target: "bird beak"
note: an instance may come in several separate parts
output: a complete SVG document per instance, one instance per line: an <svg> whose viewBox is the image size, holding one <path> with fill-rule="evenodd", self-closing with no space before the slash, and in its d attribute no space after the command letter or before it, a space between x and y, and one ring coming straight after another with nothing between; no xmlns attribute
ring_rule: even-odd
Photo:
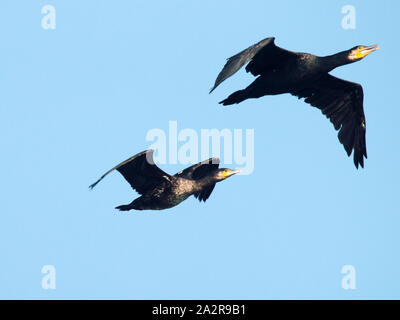
<svg viewBox="0 0 400 320"><path fill-rule="evenodd" d="M239 169L235 170L232 170L228 171L225 173L224 174L224 178L227 178L231 176L241 172L241 170Z"/></svg>
<svg viewBox="0 0 400 320"><path fill-rule="evenodd" d="M360 52L362 55L364 57L373 52L379 49L379 45L374 45L366 47L361 50L360 51Z"/></svg>

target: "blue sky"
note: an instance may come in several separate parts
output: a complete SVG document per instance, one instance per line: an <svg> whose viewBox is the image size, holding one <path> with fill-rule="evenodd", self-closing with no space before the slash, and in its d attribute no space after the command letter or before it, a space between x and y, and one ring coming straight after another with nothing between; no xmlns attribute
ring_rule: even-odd
<svg viewBox="0 0 400 320"><path fill-rule="evenodd" d="M396 1L256 1L17 1L5 0L0 2L0 87L1 204L0 209L0 298L45 299L157 299L326 299L400 298L399 169L400 158L398 122L400 115L397 93L400 87L398 54L400 50L398 38L400 4ZM208 91L227 58L267 36L275 36L277 44L290 50L327 55L361 44L380 44L381 49L360 62L334 70L331 74L364 85L368 157L365 168L357 171L338 141L332 125L317 110L288 95L265 97L225 109L216 103L234 91L248 85L253 78L242 70L209 95ZM208 201L200 204L193 197L168 211L120 214L113 207L130 202L137 195L117 172L109 176L90 193L87 187L109 168L148 147L145 134L152 128L168 129L169 120L177 120L179 129L228 128L255 129L255 169L252 175L234 177L219 184ZM44 290L41 285L43 265L53 265L56 270L56 290ZM341 285L343 265L353 265L356 271L356 290L344 290ZM56 8L56 30L43 30L41 8L48 4ZM341 25L343 5L356 7L356 30L344 30ZM181 170L185 165L168 164L161 167L171 174Z"/></svg>

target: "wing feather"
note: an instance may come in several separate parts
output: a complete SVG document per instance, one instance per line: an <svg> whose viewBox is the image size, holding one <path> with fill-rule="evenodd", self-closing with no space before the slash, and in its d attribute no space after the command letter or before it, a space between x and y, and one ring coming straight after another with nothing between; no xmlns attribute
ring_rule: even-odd
<svg viewBox="0 0 400 320"><path fill-rule="evenodd" d="M143 194L152 189L157 185L165 181L169 181L170 175L166 173L157 166L155 164L153 158L154 150L146 150L122 162L102 175L96 182L92 184L89 188L93 189L102 179L114 170L116 170L121 173L134 190L136 190L139 194Z"/></svg>
<svg viewBox="0 0 400 320"><path fill-rule="evenodd" d="M177 173L174 177L179 177L181 178L197 180L203 178L207 175L214 170L218 169L220 162L219 158L211 158L201 162L185 169ZM195 198L197 198L201 203L201 201L205 202L210 196L215 186L215 183L202 189L201 191L194 193Z"/></svg>
<svg viewBox="0 0 400 320"><path fill-rule="evenodd" d="M206 160L205 160L189 167L175 174L175 177L178 177L188 179L192 179L196 180L200 178L204 177L204 175L214 169L218 169L220 161L219 158L211 158Z"/></svg>
<svg viewBox="0 0 400 320"><path fill-rule="evenodd" d="M354 163L356 167L364 167L364 158L367 158L366 142L366 125L363 107L363 90L360 84L350 82L334 77L330 74L326 74L312 85L298 90L294 90L291 94L301 98L305 98L305 102L321 110L324 115L331 121L337 131L339 129L338 138L343 145L349 157L353 152Z"/></svg>
<svg viewBox="0 0 400 320"><path fill-rule="evenodd" d="M215 90L216 87L239 70L242 66L248 62L263 48L269 45L274 45L274 37L269 37L253 45L233 56L227 59L227 61L221 72L219 74L212 89L211 88L210 93Z"/></svg>

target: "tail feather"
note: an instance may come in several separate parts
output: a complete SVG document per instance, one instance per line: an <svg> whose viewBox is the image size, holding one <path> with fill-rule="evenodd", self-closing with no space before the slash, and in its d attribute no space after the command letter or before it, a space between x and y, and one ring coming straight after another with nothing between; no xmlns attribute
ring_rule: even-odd
<svg viewBox="0 0 400 320"><path fill-rule="evenodd" d="M129 204L127 205L121 205L116 207L115 209L117 209L121 211L138 210L143 210L144 208L143 201L144 200L140 197L136 199Z"/></svg>
<svg viewBox="0 0 400 320"><path fill-rule="evenodd" d="M128 211L134 208L131 206L131 204L127 205L121 205L114 208L117 209L121 211Z"/></svg>

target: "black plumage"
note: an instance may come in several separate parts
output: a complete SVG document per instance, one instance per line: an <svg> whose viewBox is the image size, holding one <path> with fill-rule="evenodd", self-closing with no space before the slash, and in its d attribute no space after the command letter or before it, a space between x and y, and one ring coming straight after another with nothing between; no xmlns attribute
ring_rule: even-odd
<svg viewBox="0 0 400 320"><path fill-rule="evenodd" d="M361 85L334 77L328 73L339 66L361 60L370 53L378 49L378 45L370 46L357 46L349 50L325 57L318 57L313 54L292 52L276 46L274 42L275 38L271 37L263 40L230 58L218 76L210 93L222 82L235 73L247 62L246 71L258 76L255 81L243 90L236 91L220 103L224 105L236 104L250 98L257 98L267 95L273 95L289 93L300 98L305 98L305 102L321 110L324 115L332 122L336 130L340 130L338 134L339 141L343 144L349 157L353 151L354 163L357 168L364 165L364 157L367 158L366 141L366 124L363 106L364 93Z"/></svg>
<svg viewBox="0 0 400 320"><path fill-rule="evenodd" d="M93 189L104 177L114 170L118 170L128 182L141 196L127 205L122 205L115 208L123 211L127 211L132 209L139 210L160 210L170 208L178 204L193 195L200 201L205 202L211 194L217 182L221 181L239 172L239 170L232 170L224 168L219 168L219 158L211 158L189 167L172 176L162 170L154 164L153 155L153 150L147 150L132 157L121 163L105 173L102 177L89 187Z"/></svg>

